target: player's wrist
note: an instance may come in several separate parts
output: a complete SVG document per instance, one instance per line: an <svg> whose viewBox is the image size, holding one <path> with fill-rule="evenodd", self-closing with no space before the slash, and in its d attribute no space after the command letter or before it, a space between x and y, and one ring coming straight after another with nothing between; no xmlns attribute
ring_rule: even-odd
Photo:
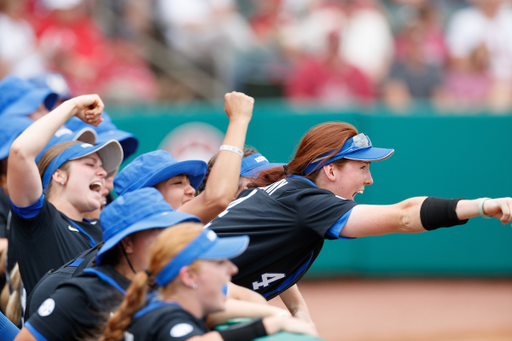
<svg viewBox="0 0 512 341"><path fill-rule="evenodd" d="M420 217L422 225L426 230L434 230L443 227L448 227L465 224L468 220L460 220L457 214L456 210L458 202L463 199L445 199L434 197L428 197L423 202L420 209Z"/></svg>

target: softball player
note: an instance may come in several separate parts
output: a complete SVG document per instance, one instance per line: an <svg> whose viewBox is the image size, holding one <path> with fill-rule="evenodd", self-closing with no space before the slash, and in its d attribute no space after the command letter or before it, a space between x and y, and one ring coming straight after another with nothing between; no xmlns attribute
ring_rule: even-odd
<svg viewBox="0 0 512 341"><path fill-rule="evenodd" d="M34 311L16 340L64 340L93 338L103 326L109 313L117 308L122 301L129 286L137 271L143 271L148 265L148 248L162 229L183 222L199 222L198 218L188 214L174 211L157 190L152 188L144 188L124 195L106 207L102 212L100 221L102 226L104 243L97 253L95 266L84 270L81 274L64 282Z"/></svg>
<svg viewBox="0 0 512 341"><path fill-rule="evenodd" d="M238 341L251 340L284 330L289 332L315 334L313 327L291 317L269 317L255 320L247 324L212 332L207 328L203 321L206 314L224 310L226 299L221 289L238 270L228 259L241 254L247 246L249 240L247 236L227 238L218 238L213 231L206 229L200 224L184 223L164 231L156 240L150 251L150 260L148 270L137 274L120 308L109 320L101 341L116 341L124 336L125 340L187 340L193 337L198 340L207 339ZM158 295L153 298L148 305L144 307L148 283L155 283L158 288Z"/></svg>
<svg viewBox="0 0 512 341"><path fill-rule="evenodd" d="M256 188L243 191L235 201L208 226L220 236L250 235L251 241L247 251L232 261L241 269L233 278L233 282L260 293L268 299L283 293L301 279L313 263L321 250L325 239L344 239L393 233L412 233L463 224L471 217L488 215L496 217L504 223L511 222L512 198L467 200L418 197L409 199L394 205L381 206L375 205L358 205L354 200L357 193L362 193L365 187L374 183L369 169L371 162L383 160L391 156L395 150L373 147L368 136L358 133L354 127L345 123L324 123L313 128L304 136L292 161L285 166L264 171L249 185Z"/></svg>
<svg viewBox="0 0 512 341"><path fill-rule="evenodd" d="M58 144L49 149L36 166L35 158L56 132L69 118L75 115L92 125L97 125L101 120L101 113L104 107L100 98L94 94L74 98L65 102L51 112L32 124L12 143L8 166L8 187L17 189L9 193L11 204L12 218L9 238L19 264L24 285L28 295L40 278L50 269L56 269L81 252L101 242L101 230L96 221L83 220L83 213L97 209L101 204L100 190L104 185L104 178L119 167L123 157L122 149L118 142L113 140L97 146L75 141Z"/></svg>

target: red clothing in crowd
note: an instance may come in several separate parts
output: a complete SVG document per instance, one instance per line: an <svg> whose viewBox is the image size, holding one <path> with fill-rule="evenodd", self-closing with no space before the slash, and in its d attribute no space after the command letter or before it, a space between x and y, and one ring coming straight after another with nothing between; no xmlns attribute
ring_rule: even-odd
<svg viewBox="0 0 512 341"><path fill-rule="evenodd" d="M296 100L317 100L329 104L338 104L342 105L359 104L367 104L373 101L374 95L374 91L373 86L367 76L356 68L338 60L332 63L317 59L309 59L300 64L296 69L292 71L286 90L287 97Z"/></svg>

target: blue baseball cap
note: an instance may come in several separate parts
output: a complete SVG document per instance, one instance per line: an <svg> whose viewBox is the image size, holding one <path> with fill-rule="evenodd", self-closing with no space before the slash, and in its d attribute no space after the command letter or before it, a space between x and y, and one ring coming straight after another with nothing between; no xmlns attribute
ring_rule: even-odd
<svg viewBox="0 0 512 341"><path fill-rule="evenodd" d="M243 253L246 249L249 243L249 236L225 237L220 239L214 231L206 228L193 240L174 257L156 276L156 284L160 286L164 286L174 279L178 275L181 268L191 264L198 259L209 260L228 259L236 257Z"/></svg>
<svg viewBox="0 0 512 341"><path fill-rule="evenodd" d="M104 243L98 252L96 258L96 264L100 264L104 253L112 248L117 244L125 237L139 231L156 228L166 228L180 223L189 221L194 222L200 222L199 218L193 215L173 210L159 191L153 188L143 188L120 196L104 208L100 215L100 222L103 233L103 239Z"/></svg>
<svg viewBox="0 0 512 341"><path fill-rule="evenodd" d="M266 169L274 167L282 167L285 163L271 163L263 156L259 153L255 153L246 157L242 159L240 175L247 177L257 177L258 173Z"/></svg>
<svg viewBox="0 0 512 341"><path fill-rule="evenodd" d="M29 115L38 109L41 103L44 103L48 110L52 110L58 97L52 90L46 87L39 87L29 81L10 75L0 81L0 115L17 116L24 116Z"/></svg>
<svg viewBox="0 0 512 341"><path fill-rule="evenodd" d="M119 142L123 150L123 161L131 155L135 153L138 147L138 139L132 134L128 132L120 130L114 129L116 130L110 130L103 132L99 133L97 143L102 143L109 140L115 140Z"/></svg>
<svg viewBox="0 0 512 341"><path fill-rule="evenodd" d="M29 79L29 81L36 85L38 87L43 88L45 87L51 89L51 91L57 94L59 98L67 100L71 98L72 96L67 82L63 75L57 72L49 71L50 72L45 72L35 77Z"/></svg>
<svg viewBox="0 0 512 341"><path fill-rule="evenodd" d="M342 158L361 161L368 161L370 162L383 160L389 157L394 153L394 149L377 148L372 146L371 140L369 138L366 134L361 133L346 140L339 152L334 155L329 157L334 151L329 152L319 156L310 163L306 168L304 172L306 175L326 165Z"/></svg>
<svg viewBox="0 0 512 341"><path fill-rule="evenodd" d="M163 150L157 150L139 156L126 166L114 179L114 189L118 195L133 191L140 188L153 186L172 177L183 174L188 175L191 186L195 189L200 185L207 171L207 164L201 160L188 160L179 162L173 158L171 154Z"/></svg>
<svg viewBox="0 0 512 341"><path fill-rule="evenodd" d="M23 131L29 127L34 121L27 117L23 116L5 118L7 117L0 116L0 160L5 158L9 156L10 150L12 144Z"/></svg>
<svg viewBox="0 0 512 341"><path fill-rule="evenodd" d="M128 132L120 130L113 124L109 115L105 111L102 114L103 121L98 126L94 128L98 135L97 143L101 143L113 139L119 141L123 149L124 157L123 161L135 152L138 147L138 140L136 136ZM66 127L74 131L81 129L85 126L90 126L76 117L72 117L66 124Z"/></svg>
<svg viewBox="0 0 512 341"><path fill-rule="evenodd" d="M92 128L86 127L82 128L79 132L74 132L69 129L65 127L61 127L54 135L47 144L44 148L37 156L35 160L37 164L40 159L47 150L51 147L59 143L69 141L79 141L94 145L96 142L97 137L97 133Z"/></svg>
<svg viewBox="0 0 512 341"><path fill-rule="evenodd" d="M71 146L66 149L54 158L50 163L45 171L42 181L43 188L46 189L50 183L53 173L65 162L69 160L76 160L91 154L97 153L103 165L104 170L107 172L107 177L115 173L121 164L123 157L122 149L118 141L111 140L102 144L96 145L85 143L78 143Z"/></svg>

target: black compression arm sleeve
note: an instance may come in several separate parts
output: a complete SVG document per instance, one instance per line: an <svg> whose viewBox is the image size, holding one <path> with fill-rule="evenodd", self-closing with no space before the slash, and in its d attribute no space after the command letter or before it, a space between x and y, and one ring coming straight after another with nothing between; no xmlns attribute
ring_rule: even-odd
<svg viewBox="0 0 512 341"><path fill-rule="evenodd" d="M245 323L237 324L223 330L218 331L224 341L250 341L260 337L266 336L267 334L261 318Z"/></svg>
<svg viewBox="0 0 512 341"><path fill-rule="evenodd" d="M432 230L443 227L448 227L465 224L468 220L459 220L455 210L458 202L463 199L445 199L434 197L428 197L423 203L420 210L420 216L423 227L427 230Z"/></svg>

